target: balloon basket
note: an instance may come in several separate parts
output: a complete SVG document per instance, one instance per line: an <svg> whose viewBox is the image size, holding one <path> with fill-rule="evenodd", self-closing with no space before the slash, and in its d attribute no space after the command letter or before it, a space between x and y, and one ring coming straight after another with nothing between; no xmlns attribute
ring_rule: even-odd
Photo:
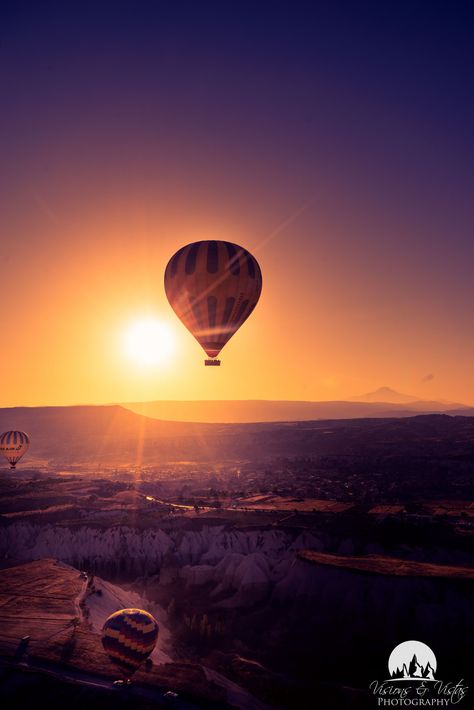
<svg viewBox="0 0 474 710"><path fill-rule="evenodd" d="M221 362L219 359L205 359L204 363L206 367L207 366L220 366Z"/></svg>

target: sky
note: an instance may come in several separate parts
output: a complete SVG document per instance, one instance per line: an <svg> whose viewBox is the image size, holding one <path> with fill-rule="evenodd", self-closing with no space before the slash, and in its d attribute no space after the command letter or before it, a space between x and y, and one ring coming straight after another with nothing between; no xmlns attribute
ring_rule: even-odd
<svg viewBox="0 0 474 710"><path fill-rule="evenodd" d="M344 399L385 385L427 399L440 398L474 404L473 241L474 10L469 2L403 0L378 2L202 2L161 1L2 3L0 6L0 246L1 360L3 367L0 406L102 403L163 399ZM170 257L180 246L201 239L225 239L245 246L258 258L263 274L263 294L254 312L221 353L221 368L204 368L202 350L171 310L163 289L163 272ZM136 322L152 316L167 327L175 349L159 363L145 368L125 353L124 336Z"/></svg>

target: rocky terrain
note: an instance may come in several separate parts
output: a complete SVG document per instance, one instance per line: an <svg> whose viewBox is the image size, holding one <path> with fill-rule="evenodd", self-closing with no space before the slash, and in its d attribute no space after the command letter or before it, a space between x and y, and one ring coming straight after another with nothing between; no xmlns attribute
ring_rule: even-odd
<svg viewBox="0 0 474 710"><path fill-rule="evenodd" d="M470 417L420 416L405 419L332 421L247 425L197 425L150 420L117 407L46 412L36 420L37 455L54 457L44 465L0 473L0 558L4 566L53 558L95 579L84 610L91 628L80 639L78 662L94 657L94 642L103 617L119 604L140 604L156 610L164 631L155 662L179 668L179 677L199 665L192 683L214 682L228 702L238 706L242 692L251 694L254 702L285 709L313 707L316 698L323 707L366 709L369 682L386 677L387 659L394 646L413 637L432 646L438 660L440 677L456 681L471 674L468 659L473 656L474 551L472 546L473 524L474 421ZM160 464L169 456L179 454L181 459ZM75 426L82 427L83 438L78 442ZM204 459L217 450L223 458ZM54 447L53 426L61 443ZM137 463L138 441L143 458ZM26 424L30 412L20 412Z"/></svg>
<svg viewBox="0 0 474 710"><path fill-rule="evenodd" d="M176 530L37 525L27 522L15 522L0 528L0 554L24 560L51 557L111 579L125 579L152 604L159 604L166 612L170 633L165 652L169 657L193 659L245 685L248 670L232 654L261 665L260 671L253 666L250 687L264 702L277 702L270 688L275 685L288 696L315 682L344 683L363 690L370 677L384 672L384 654L401 639L419 636L445 654L445 670L450 671L449 640L454 634L463 653L471 653L474 628L471 611L474 600L474 572L468 554L458 552L458 564L441 564L427 551L401 545L387 552L378 543L307 530L268 528L237 529L227 525L208 525L204 520ZM100 582L103 592L110 596L110 582ZM364 649L363 657L356 655L359 643ZM103 613L111 607L102 597ZM268 680L267 674L276 674L277 680Z"/></svg>

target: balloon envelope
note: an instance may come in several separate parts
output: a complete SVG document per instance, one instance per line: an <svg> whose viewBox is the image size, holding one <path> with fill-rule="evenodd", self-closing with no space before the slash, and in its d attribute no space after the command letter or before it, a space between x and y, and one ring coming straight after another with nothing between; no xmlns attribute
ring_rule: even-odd
<svg viewBox="0 0 474 710"><path fill-rule="evenodd" d="M0 451L10 464L11 468L14 469L17 463L28 450L30 441L28 436L25 432L19 431L8 431L0 434Z"/></svg>
<svg viewBox="0 0 474 710"><path fill-rule="evenodd" d="M242 247L227 241L208 241L191 243L177 251L167 265L164 278L166 295L175 313L201 345L209 357L215 358L224 346L250 315L258 302L262 287L262 274L258 263L251 253Z"/></svg>
<svg viewBox="0 0 474 710"><path fill-rule="evenodd" d="M104 649L111 659L122 671L125 675L129 675L137 670L137 669L154 649L158 637L159 629L157 622L151 614L139 609L130 608L118 611L109 616L104 625L102 632L102 642Z"/></svg>

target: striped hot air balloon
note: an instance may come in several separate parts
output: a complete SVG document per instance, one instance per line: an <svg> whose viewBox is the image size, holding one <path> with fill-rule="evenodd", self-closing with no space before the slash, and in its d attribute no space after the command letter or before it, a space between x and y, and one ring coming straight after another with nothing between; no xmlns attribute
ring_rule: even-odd
<svg viewBox="0 0 474 710"><path fill-rule="evenodd" d="M17 463L28 450L30 441L28 436L25 432L19 431L8 431L0 434L0 451L10 464L10 468L15 469Z"/></svg>
<svg viewBox="0 0 474 710"><path fill-rule="evenodd" d="M205 361L205 365L217 365L221 362L215 359L222 349L253 311L260 297L262 286L262 275L258 262L245 248L229 242L206 240L192 243L178 250L170 260L166 268L164 280L166 295L175 313L200 344L210 359Z"/></svg>
<svg viewBox="0 0 474 710"><path fill-rule="evenodd" d="M150 613L139 609L130 608L118 611L109 616L102 629L102 642L104 649L110 658L121 670L124 676L128 677L133 674L154 649L157 641L159 630L158 623Z"/></svg>

